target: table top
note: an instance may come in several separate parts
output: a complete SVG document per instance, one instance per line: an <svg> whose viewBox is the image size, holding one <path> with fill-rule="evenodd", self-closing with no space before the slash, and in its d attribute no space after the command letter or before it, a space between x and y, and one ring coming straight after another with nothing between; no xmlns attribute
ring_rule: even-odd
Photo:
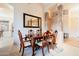
<svg viewBox="0 0 79 59"><path fill-rule="evenodd" d="M42 36L35 36L32 38L37 39L42 39L44 37Z"/></svg>

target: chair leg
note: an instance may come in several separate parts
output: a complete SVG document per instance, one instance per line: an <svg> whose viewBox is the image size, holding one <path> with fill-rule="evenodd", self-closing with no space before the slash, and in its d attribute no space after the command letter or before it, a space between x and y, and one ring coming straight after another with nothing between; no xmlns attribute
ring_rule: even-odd
<svg viewBox="0 0 79 59"><path fill-rule="evenodd" d="M45 56L44 52L44 48L42 48L42 52L43 56Z"/></svg>
<svg viewBox="0 0 79 59"><path fill-rule="evenodd" d="M57 49L57 44L55 42L55 46Z"/></svg>
<svg viewBox="0 0 79 59"><path fill-rule="evenodd" d="M21 52L21 45L20 48L19 52Z"/></svg>
<svg viewBox="0 0 79 59"><path fill-rule="evenodd" d="M48 51L49 53L49 45L47 45Z"/></svg>
<svg viewBox="0 0 79 59"><path fill-rule="evenodd" d="M34 51L35 45L35 40L31 39L31 43L32 49L32 56L35 56L35 49Z"/></svg>
<svg viewBox="0 0 79 59"><path fill-rule="evenodd" d="M51 43L51 48L54 49L53 39Z"/></svg>
<svg viewBox="0 0 79 59"><path fill-rule="evenodd" d="M32 56L36 55L34 53L34 47L32 47Z"/></svg>
<svg viewBox="0 0 79 59"><path fill-rule="evenodd" d="M23 47L22 55L23 57L24 52L24 48Z"/></svg>

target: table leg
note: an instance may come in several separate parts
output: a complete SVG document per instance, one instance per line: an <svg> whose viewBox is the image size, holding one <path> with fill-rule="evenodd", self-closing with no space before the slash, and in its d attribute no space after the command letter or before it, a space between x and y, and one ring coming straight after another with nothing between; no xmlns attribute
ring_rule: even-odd
<svg viewBox="0 0 79 59"><path fill-rule="evenodd" d="M35 40L33 39L31 39L31 43L32 49L32 56L36 55L35 54L35 49L34 51L35 45Z"/></svg>

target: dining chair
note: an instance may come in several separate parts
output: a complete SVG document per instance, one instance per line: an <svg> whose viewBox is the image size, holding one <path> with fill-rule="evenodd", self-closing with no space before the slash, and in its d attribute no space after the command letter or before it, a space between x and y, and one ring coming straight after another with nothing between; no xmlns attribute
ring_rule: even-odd
<svg viewBox="0 0 79 59"><path fill-rule="evenodd" d="M54 47L58 48L57 47L57 42L56 44L57 38L58 31L56 30L55 30L52 36L53 38L53 43Z"/></svg>
<svg viewBox="0 0 79 59"><path fill-rule="evenodd" d="M44 41L44 37L41 35L40 34L38 29L37 31L37 36L33 39L36 39L35 44L39 46L37 47L40 47L42 50L42 55L44 56L45 55L44 53L44 49L47 45L48 51L49 53L49 44L45 39Z"/></svg>
<svg viewBox="0 0 79 59"><path fill-rule="evenodd" d="M31 39L34 35L34 30L30 29L29 31L28 29L28 39L31 40Z"/></svg>
<svg viewBox="0 0 79 59"><path fill-rule="evenodd" d="M41 34L40 30L36 30L36 32L35 36L41 36ZM35 40L39 42L41 40L39 39Z"/></svg>
<svg viewBox="0 0 79 59"><path fill-rule="evenodd" d="M55 48L53 46L54 38L52 34L48 29L46 32L45 31L43 35L45 40L49 42L49 47L51 48Z"/></svg>
<svg viewBox="0 0 79 59"><path fill-rule="evenodd" d="M22 52L22 57L24 54L24 49L30 46L31 45L30 41L26 40L25 42L24 39L26 39L22 37L22 34L19 29L18 32L20 43L20 48L19 52L21 52L21 49L23 49Z"/></svg>

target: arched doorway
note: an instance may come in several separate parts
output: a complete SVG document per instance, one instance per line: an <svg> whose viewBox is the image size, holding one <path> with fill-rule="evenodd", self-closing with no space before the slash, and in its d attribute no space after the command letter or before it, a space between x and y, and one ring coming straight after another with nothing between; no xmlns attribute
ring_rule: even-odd
<svg viewBox="0 0 79 59"><path fill-rule="evenodd" d="M0 48L6 47L12 45L13 44L12 35L12 30L13 16L13 8L10 4L4 3L6 4L2 3L0 5Z"/></svg>

